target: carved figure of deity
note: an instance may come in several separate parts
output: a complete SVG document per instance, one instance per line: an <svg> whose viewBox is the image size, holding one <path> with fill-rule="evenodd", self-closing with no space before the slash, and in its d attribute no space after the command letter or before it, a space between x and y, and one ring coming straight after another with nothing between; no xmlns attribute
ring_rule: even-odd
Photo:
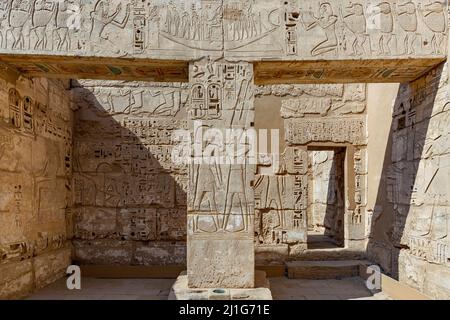
<svg viewBox="0 0 450 320"><path fill-rule="evenodd" d="M390 55L391 51L390 47L393 36L392 34L394 26L394 20L392 12L391 4L387 2L382 2L376 7L378 11L376 13L373 18L378 21L377 25L381 33L379 40L379 55Z"/></svg>
<svg viewBox="0 0 450 320"><path fill-rule="evenodd" d="M437 54L442 53L443 50L442 45L445 39L446 25L446 18L443 3L436 1L425 5L424 6L423 10L419 10L422 16L422 18L425 24L433 33L433 37L431 41L433 53Z"/></svg>
<svg viewBox="0 0 450 320"><path fill-rule="evenodd" d="M355 38L352 45L353 55L360 55L365 54L364 44L365 44L367 37L367 25L366 18L364 14L364 8L362 4L357 3L353 3L346 7L344 14L341 9L341 15L345 25L353 34Z"/></svg>
<svg viewBox="0 0 450 320"><path fill-rule="evenodd" d="M417 12L415 4L411 1L405 3L401 3L397 5L397 11L398 21L400 26L406 33L404 40L404 46L405 54L415 54L414 45L417 37L416 35L418 24Z"/></svg>

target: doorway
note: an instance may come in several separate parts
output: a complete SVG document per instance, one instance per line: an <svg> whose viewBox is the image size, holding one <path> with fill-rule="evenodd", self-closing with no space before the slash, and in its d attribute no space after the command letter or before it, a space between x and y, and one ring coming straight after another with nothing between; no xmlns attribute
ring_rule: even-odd
<svg viewBox="0 0 450 320"><path fill-rule="evenodd" d="M328 249L344 247L345 186L345 172L344 168L346 151L345 147L321 148L308 147L308 160L309 164L308 169L308 198L307 223L308 230L307 235L307 243L308 249Z"/></svg>

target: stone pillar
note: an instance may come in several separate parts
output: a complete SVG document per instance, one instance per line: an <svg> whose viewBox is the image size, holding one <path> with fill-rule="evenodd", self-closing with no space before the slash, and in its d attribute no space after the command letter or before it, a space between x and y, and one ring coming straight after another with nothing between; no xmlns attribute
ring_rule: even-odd
<svg viewBox="0 0 450 320"><path fill-rule="evenodd" d="M189 288L253 288L255 284L254 245L254 196L252 187L255 173L255 164L249 143L245 136L253 132L254 108L253 67L250 63L215 62L204 60L190 64L190 107L189 118L191 134L194 138L194 152L189 167L188 212L188 239L187 250L188 282ZM247 141L239 152L229 138L235 136L234 141Z"/></svg>

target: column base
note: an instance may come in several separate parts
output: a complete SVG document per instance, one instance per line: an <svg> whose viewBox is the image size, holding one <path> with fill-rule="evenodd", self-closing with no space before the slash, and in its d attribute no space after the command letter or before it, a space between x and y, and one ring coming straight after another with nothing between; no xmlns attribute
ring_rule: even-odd
<svg viewBox="0 0 450 320"><path fill-rule="evenodd" d="M171 289L168 300L272 300L272 296L270 288L270 284L265 272L261 271L255 271L255 288L247 289L239 289L215 288L211 289L192 288L188 288L187 272L183 271L178 277Z"/></svg>

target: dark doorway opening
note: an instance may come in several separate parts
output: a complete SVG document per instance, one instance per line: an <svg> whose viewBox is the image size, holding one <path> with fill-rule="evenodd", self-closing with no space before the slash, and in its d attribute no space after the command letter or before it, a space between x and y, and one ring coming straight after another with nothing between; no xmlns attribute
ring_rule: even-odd
<svg viewBox="0 0 450 320"><path fill-rule="evenodd" d="M346 148L340 147L309 147L308 150L309 163L308 172L309 181L308 200L309 198L307 219L308 231L307 239L308 249L328 249L344 247L344 231L345 201L345 162Z"/></svg>

